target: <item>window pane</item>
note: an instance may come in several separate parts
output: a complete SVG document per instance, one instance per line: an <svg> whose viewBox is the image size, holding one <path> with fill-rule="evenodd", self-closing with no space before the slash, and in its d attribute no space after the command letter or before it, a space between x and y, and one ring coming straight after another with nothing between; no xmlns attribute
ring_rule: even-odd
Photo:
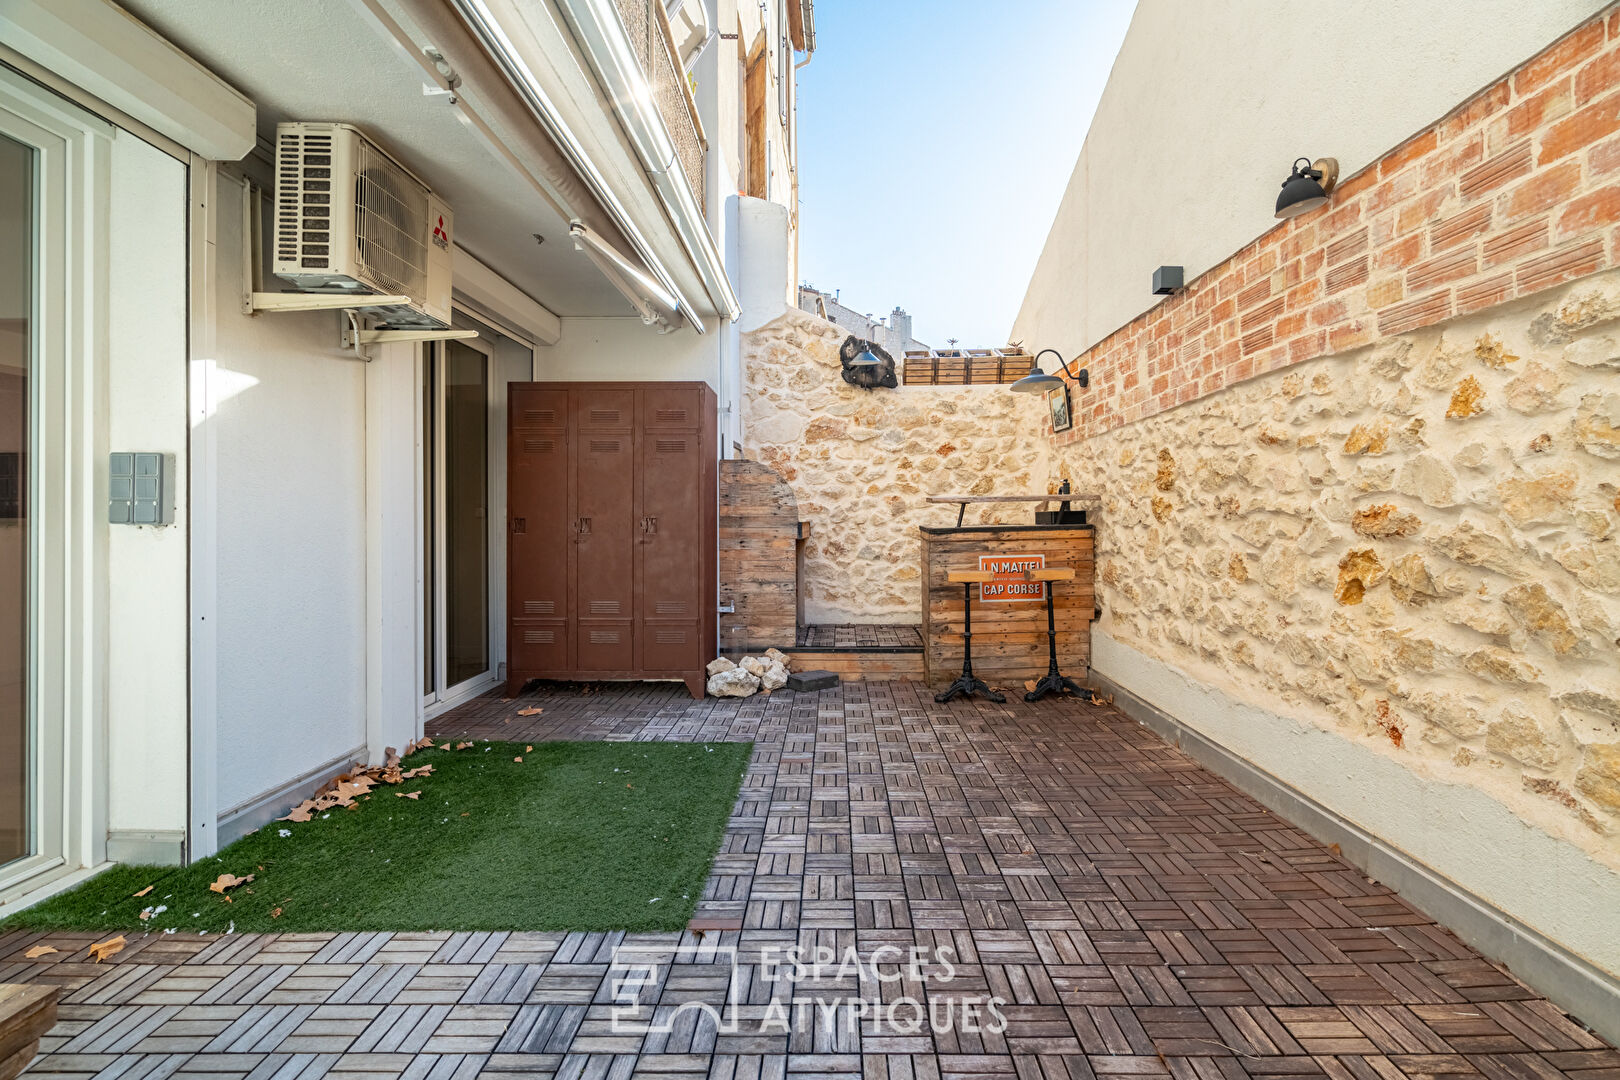
<svg viewBox="0 0 1620 1080"><path fill-rule="evenodd" d="M0 245L0 864L31 852L28 808L33 778L28 686L29 542L27 487L29 432L29 378L32 359L31 329L34 259L33 150L0 135L0 237L6 238Z"/></svg>
<svg viewBox="0 0 1620 1080"><path fill-rule="evenodd" d="M485 673L490 668L488 641L488 417L487 362L484 353L453 340L445 348L444 432L446 583L445 595L447 683L448 687Z"/></svg>

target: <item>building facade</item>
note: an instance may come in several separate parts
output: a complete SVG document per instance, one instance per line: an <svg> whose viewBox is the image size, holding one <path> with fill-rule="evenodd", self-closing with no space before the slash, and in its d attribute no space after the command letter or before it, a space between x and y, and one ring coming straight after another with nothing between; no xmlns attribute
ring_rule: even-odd
<svg viewBox="0 0 1620 1080"><path fill-rule="evenodd" d="M0 913L117 861L173 863L202 856L270 819L352 763L419 736L425 719L497 684L504 661L506 384L526 380L703 380L717 392L722 456L740 440L738 327L747 303L790 304L796 245L795 69L815 47L809 3L406 0L251 2L22 0L0 6L0 289L0 554L7 583L0 609ZM361 303L301 300L275 275L277 202L320 181L289 182L276 168L278 123L346 124L448 208L432 237L450 274L448 327L410 337Z"/></svg>
<svg viewBox="0 0 1620 1080"><path fill-rule="evenodd" d="M1612 1031L1620 1009L1620 777L1620 397L1616 397L1620 127L1620 13L1592 2L1470 5L1467 49L1434 44L1457 31L1425 5L1344 5L1304 14L1242 5L1139 4L1011 335L1033 349L1055 347L1090 384L1071 383L1074 428L1049 435L1050 473L1100 497L1092 675L1124 707L1409 897L1572 1011ZM1298 158L1337 157L1340 177L1322 205L1279 223L1272 218L1280 183ZM1162 299L1148 294L1153 269L1185 265L1187 285ZM1125 163L1162 158L1190 164L1149 175ZM1271 78L1300 62L1339 79Z"/></svg>
<svg viewBox="0 0 1620 1080"><path fill-rule="evenodd" d="M912 316L897 305L886 318L875 318L842 304L839 292L827 292L802 284L798 288L797 306L801 310L833 323L860 338L877 343L899 361L909 351L927 351L930 347L915 339L912 333Z"/></svg>

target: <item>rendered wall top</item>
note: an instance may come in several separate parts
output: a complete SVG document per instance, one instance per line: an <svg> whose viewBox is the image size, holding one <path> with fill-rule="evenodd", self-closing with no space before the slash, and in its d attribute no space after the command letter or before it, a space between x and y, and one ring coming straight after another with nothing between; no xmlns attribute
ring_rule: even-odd
<svg viewBox="0 0 1620 1080"><path fill-rule="evenodd" d="M1272 205L1291 162L1299 156L1335 156L1348 178L1604 6L1593 0L1480 0L1463 5L1363 0L1323 5L1191 4L1168 0L1144 0L1138 5L1009 339L1074 356L1156 303L1149 291L1150 274L1160 264L1183 265L1190 281L1273 227Z"/></svg>

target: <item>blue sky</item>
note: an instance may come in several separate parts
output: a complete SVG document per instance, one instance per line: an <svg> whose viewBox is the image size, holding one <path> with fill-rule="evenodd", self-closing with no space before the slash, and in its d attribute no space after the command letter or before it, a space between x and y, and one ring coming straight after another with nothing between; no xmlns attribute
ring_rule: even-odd
<svg viewBox="0 0 1620 1080"><path fill-rule="evenodd" d="M814 8L818 51L799 75L800 279L823 289L841 289L845 304L883 316L898 304L914 315L914 336L936 348L957 337L961 347L1004 344L1131 15L1133 0L818 0Z"/></svg>

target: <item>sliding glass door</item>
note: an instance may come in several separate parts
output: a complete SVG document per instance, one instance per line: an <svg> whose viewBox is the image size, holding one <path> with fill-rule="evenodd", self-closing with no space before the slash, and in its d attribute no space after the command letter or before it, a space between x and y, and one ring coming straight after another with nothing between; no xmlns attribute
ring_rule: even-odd
<svg viewBox="0 0 1620 1080"><path fill-rule="evenodd" d="M493 677L491 618L490 514L491 498L490 439L490 356L477 340L436 343L424 349L422 389L423 429L423 672L425 699L429 705L449 703L479 689Z"/></svg>
<svg viewBox="0 0 1620 1080"><path fill-rule="evenodd" d="M35 150L0 134L0 264L0 866L37 851L31 811L39 778L29 676L32 594L30 567L33 538L29 520L28 479L32 434L30 418L36 249Z"/></svg>

